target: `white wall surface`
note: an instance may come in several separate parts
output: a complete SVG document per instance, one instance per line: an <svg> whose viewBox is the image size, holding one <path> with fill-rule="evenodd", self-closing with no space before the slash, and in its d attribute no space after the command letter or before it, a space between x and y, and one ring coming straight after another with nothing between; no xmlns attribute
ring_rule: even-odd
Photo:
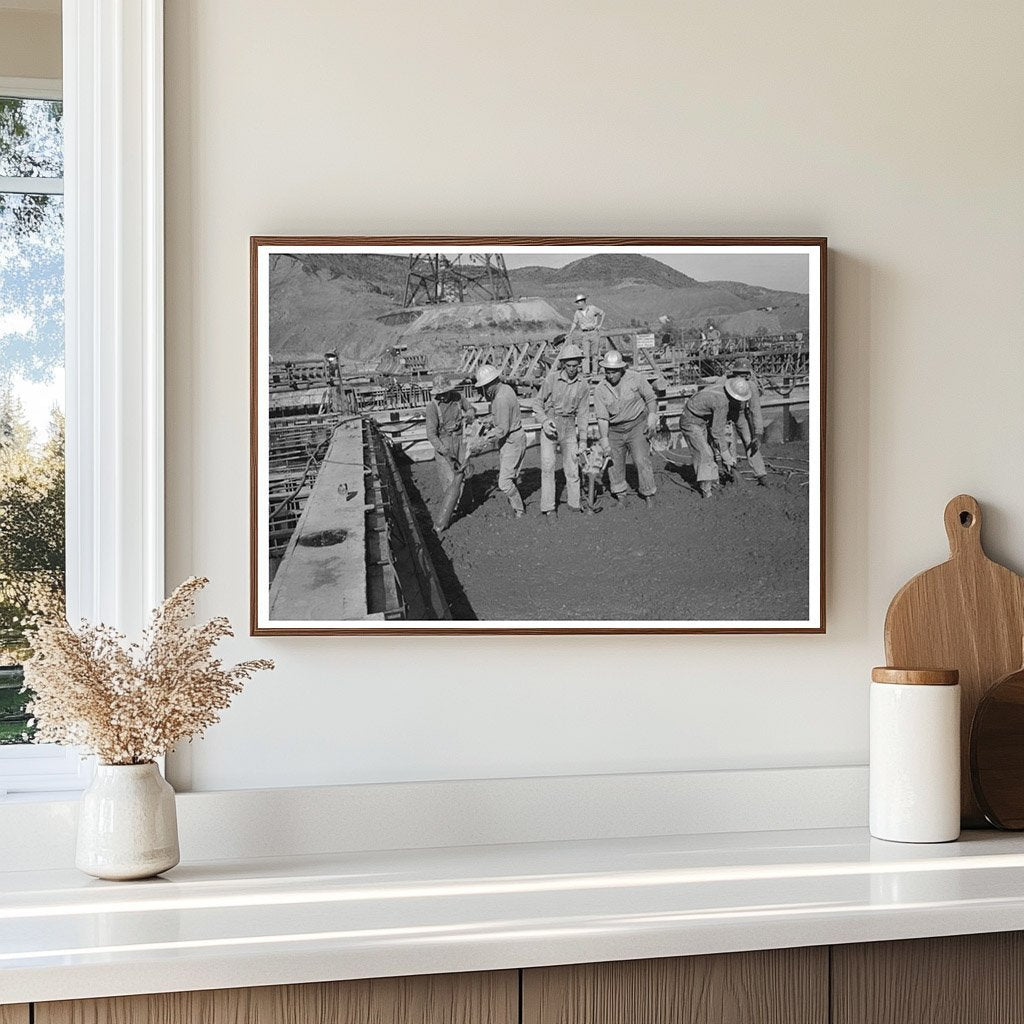
<svg viewBox="0 0 1024 1024"><path fill-rule="evenodd" d="M983 501L989 554L1024 571L1024 477L1019 474L1024 338L1024 4L811 0L507 3L346 0L167 0L168 584L197 571L213 579L202 612L224 612L246 632L248 573L248 236L315 233L827 235L831 243L828 440L828 634L820 637L451 638L236 639L227 655L274 657L279 669L251 684L218 726L173 768L198 790L476 777L864 763L867 755L866 706L870 666L882 662L882 621L890 595L909 575L947 557L941 511L949 497L966 490Z"/></svg>

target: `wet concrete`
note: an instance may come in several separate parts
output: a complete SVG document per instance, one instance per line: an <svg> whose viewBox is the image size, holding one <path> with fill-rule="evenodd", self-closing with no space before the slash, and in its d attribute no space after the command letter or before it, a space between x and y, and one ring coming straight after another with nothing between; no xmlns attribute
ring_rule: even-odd
<svg viewBox="0 0 1024 1024"><path fill-rule="evenodd" d="M770 486L726 484L708 501L699 497L685 451L654 456L658 493L653 511L647 511L634 492L623 509L604 496L599 515L582 516L561 503L554 522L540 515L539 449L529 450L519 482L528 514L514 520L505 497L496 490L497 466L495 453L474 458L475 471L449 531L437 538L429 520L443 502L436 470L432 462L405 464L403 472L456 618L498 620L802 620L808 618L809 492L806 474L785 475L782 466L806 465L807 443L767 445L764 457L778 469L769 474ZM626 479L635 489L636 477L630 465ZM559 502L564 501L559 473Z"/></svg>

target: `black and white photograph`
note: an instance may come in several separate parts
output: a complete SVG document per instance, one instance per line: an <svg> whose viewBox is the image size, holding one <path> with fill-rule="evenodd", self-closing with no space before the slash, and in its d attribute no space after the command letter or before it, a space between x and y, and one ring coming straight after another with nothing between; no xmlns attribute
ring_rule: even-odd
<svg viewBox="0 0 1024 1024"><path fill-rule="evenodd" d="M252 633L537 632L823 632L823 522L825 241L821 239L352 239L252 238Z"/></svg>

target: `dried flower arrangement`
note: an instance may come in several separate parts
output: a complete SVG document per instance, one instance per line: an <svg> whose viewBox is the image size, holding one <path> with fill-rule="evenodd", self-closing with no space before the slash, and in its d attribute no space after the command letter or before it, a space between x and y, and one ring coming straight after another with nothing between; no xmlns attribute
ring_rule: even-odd
<svg viewBox="0 0 1024 1024"><path fill-rule="evenodd" d="M154 613L140 643L127 644L125 635L105 625L94 626L84 621L76 631L62 616L37 621L32 640L34 655L25 662L25 689L35 694L27 708L37 721L35 740L84 748L93 753L106 765L146 764L184 739L195 737L213 724L253 672L274 668L272 660L250 660L226 669L212 653L217 642L234 634L226 618L218 617L203 625L187 626L195 610L195 598L209 580L193 576L180 585Z"/></svg>

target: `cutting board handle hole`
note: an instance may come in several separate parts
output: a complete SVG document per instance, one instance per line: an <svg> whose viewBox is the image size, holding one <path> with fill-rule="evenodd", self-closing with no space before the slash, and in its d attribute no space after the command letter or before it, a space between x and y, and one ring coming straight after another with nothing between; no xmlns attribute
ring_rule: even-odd
<svg viewBox="0 0 1024 1024"><path fill-rule="evenodd" d="M959 521L963 527L968 528L972 525L974 518L972 514L968 511L961 511L959 515Z"/></svg>

